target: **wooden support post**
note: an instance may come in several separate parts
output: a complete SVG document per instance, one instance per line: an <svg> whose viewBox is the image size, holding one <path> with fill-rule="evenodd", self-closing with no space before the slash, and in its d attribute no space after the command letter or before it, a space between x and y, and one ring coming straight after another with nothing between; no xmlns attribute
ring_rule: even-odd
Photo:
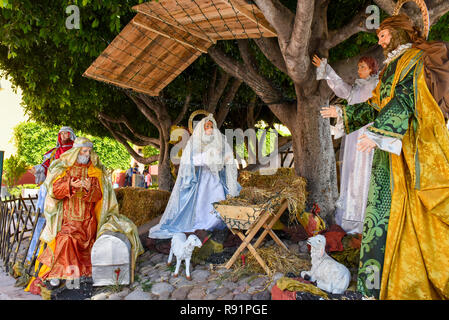
<svg viewBox="0 0 449 320"><path fill-rule="evenodd" d="M20 249L20 246L22 242L24 235L27 229L28 220L30 219L31 211L28 210L26 214L25 223L24 221L23 227L20 234L17 247L15 251L12 263L14 265L16 261L18 253ZM28 249L27 250L25 253L25 259L26 257L26 256ZM31 243L31 240L30 241Z"/></svg>
<svg viewBox="0 0 449 320"><path fill-rule="evenodd" d="M12 219L13 221L13 216L15 207L13 207L8 215L8 219L7 221L3 239L4 243L4 248L2 256L5 266L7 263L6 258L6 254L9 247L10 234L11 224Z"/></svg>
<svg viewBox="0 0 449 320"><path fill-rule="evenodd" d="M19 215L16 221L17 225L15 229L13 234L12 239L9 239L9 245L8 250L6 254L5 265L6 272L10 271L9 270L9 258L12 250L16 241L16 239L18 239L20 227L20 223L23 212L24 210L22 209L24 208L20 209Z"/></svg>
<svg viewBox="0 0 449 320"><path fill-rule="evenodd" d="M262 242L268 233L272 237L275 242L284 249L288 251L288 249L285 245L271 229L288 207L287 200L284 199L280 207L275 215L270 215L268 211L263 211L260 215L256 223L247 230L246 237L239 229L230 229L235 234L242 240L242 244L238 248L234 254L225 266L227 270L233 265L241 253L247 248L269 276L271 271L256 250ZM251 241L263 226L264 230L255 243L253 247Z"/></svg>

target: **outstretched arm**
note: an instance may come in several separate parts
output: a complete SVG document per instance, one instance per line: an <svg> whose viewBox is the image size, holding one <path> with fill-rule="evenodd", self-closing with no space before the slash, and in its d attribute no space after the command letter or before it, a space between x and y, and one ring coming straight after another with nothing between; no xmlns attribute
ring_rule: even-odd
<svg viewBox="0 0 449 320"><path fill-rule="evenodd" d="M316 55L313 57L312 64L317 67L317 80L326 80L328 85L335 94L339 97L344 99L348 99L350 97L352 86L345 82L333 69L327 62L327 59L321 59Z"/></svg>
<svg viewBox="0 0 449 320"><path fill-rule="evenodd" d="M413 72L409 72L409 74L400 82L396 85L395 89L394 96L384 108L380 111L373 124L367 128L366 134L362 136L358 147L363 151L370 151L373 147L378 147L382 150L400 155L402 147L402 139L409 126L409 120L414 112L413 74Z"/></svg>
<svg viewBox="0 0 449 320"><path fill-rule="evenodd" d="M338 136L340 136L345 133L348 134L361 128L371 122L373 122L377 114L377 111L367 103L357 104L348 106L342 105L341 108L337 106L332 105L329 107L325 107L321 109L320 113L323 118L338 118L336 128L341 127L344 132Z"/></svg>

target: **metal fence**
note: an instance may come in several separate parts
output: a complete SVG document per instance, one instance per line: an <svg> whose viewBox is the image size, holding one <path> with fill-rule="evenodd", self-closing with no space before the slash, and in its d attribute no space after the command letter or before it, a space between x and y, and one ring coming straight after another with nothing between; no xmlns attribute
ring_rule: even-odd
<svg viewBox="0 0 449 320"><path fill-rule="evenodd" d="M15 265L25 268L24 271L30 276L37 257L37 252L40 245L39 240L31 257L30 264L26 263L27 252L29 251L31 240L35 231L38 220L41 215L40 210L36 207L37 197L30 197L26 198L20 197L19 198L13 197L0 199L0 258L3 262L4 267L6 272L12 272ZM21 255L18 254L21 250ZM28 241L28 244L24 247Z"/></svg>

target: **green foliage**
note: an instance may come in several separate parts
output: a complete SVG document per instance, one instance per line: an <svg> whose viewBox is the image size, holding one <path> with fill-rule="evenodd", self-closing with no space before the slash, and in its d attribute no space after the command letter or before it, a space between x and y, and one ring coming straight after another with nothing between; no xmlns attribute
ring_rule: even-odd
<svg viewBox="0 0 449 320"><path fill-rule="evenodd" d="M0 24L2 28L0 35L0 67L3 75L9 75L15 86L22 88L23 106L30 118L38 122L53 125L68 125L75 129L99 136L110 135L96 117L99 112L106 112L112 116L124 115L134 120L136 128L143 134L154 134L155 130L137 110L134 104L120 89L82 76L84 72L114 38L125 24L136 14L131 7L144 1L142 0L127 1L113 0L54 1L48 0L33 1L29 0L8 0L8 6L0 8ZM65 23L69 15L65 11L67 6L77 4L80 9L80 29L67 29Z"/></svg>
<svg viewBox="0 0 449 320"><path fill-rule="evenodd" d="M144 157L149 157L160 154L159 153L159 150L152 146L145 146L143 149L143 153ZM158 164L158 161L152 164L154 165Z"/></svg>
<svg viewBox="0 0 449 320"><path fill-rule="evenodd" d="M142 282L141 283L141 287L144 292L151 292L151 287L152 289L153 283L148 279L147 279Z"/></svg>
<svg viewBox="0 0 449 320"><path fill-rule="evenodd" d="M23 161L30 164L38 164L42 162L43 154L56 146L57 138L60 126L45 126L32 122L22 122L14 128L14 139L17 150L18 157ZM125 169L129 166L130 156L122 144L108 137L103 138L92 136L82 132L74 132L78 136L84 136L90 139L94 143L94 148L103 164L110 169Z"/></svg>
<svg viewBox="0 0 449 320"><path fill-rule="evenodd" d="M11 155L9 158L4 161L4 172L5 184L6 184L8 188L12 188L18 181L23 174L27 171L28 166L26 162L22 160L19 156Z"/></svg>
<svg viewBox="0 0 449 320"><path fill-rule="evenodd" d="M22 194L22 190L25 189L37 189L40 187L35 184L26 184L22 185L18 185L8 189L8 193L12 196L18 197Z"/></svg>
<svg viewBox="0 0 449 320"><path fill-rule="evenodd" d="M429 40L441 40L449 42L449 13L446 13L446 14L442 16L436 24L432 26L430 31L429 34Z"/></svg>
<svg viewBox="0 0 449 320"><path fill-rule="evenodd" d="M0 75L9 75L15 86L22 88L23 106L27 114L38 123L58 126L67 125L73 128L99 137L110 136L108 132L97 119L98 112L104 112L111 116L126 116L139 133L158 138L158 132L137 109L133 102L119 88L81 76L84 72L134 16L133 6L144 2L144 0L58 0L0 0L0 24L2 28L0 36ZM167 103L170 115L176 116L182 108L187 90L192 89L192 101L187 116L193 111L203 107L202 96L210 82L211 75L216 65L208 55L202 55L162 91L162 95ZM329 29L334 30L340 28L350 21L357 12L368 5L373 4L373 0L331 0L327 12ZM271 64L252 41L251 47L261 73L283 93L285 99L295 99L296 95L291 79ZM377 40L374 33L358 33L331 50L329 54L330 62L351 57L376 44ZM231 105L231 113L237 113L239 117L229 117L222 127L243 126L237 120L241 119L240 115L254 93L243 83ZM67 18L66 7L74 4L80 7L80 29L67 29L65 23ZM448 24L449 18L446 14L432 29L431 39L449 40ZM234 59L241 60L236 41L220 41L216 44ZM296 9L297 0L280 0L284 5L294 13ZM38 155L28 152L34 163L40 162L42 147ZM273 117L265 106L259 119ZM54 146L53 135L49 135L44 139L47 146ZM386 15L382 12L382 18Z"/></svg>

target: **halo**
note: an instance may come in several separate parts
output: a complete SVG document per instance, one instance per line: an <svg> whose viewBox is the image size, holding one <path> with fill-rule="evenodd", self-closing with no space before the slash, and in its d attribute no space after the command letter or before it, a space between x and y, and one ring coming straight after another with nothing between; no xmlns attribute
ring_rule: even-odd
<svg viewBox="0 0 449 320"><path fill-rule="evenodd" d="M198 115L198 114L202 114L206 116L207 116L211 113L205 110L201 109L193 112L190 116L188 122L188 127L190 134L193 134L193 121L194 117Z"/></svg>
<svg viewBox="0 0 449 320"><path fill-rule="evenodd" d="M427 40L429 34L430 28L430 21L428 9L424 0L399 0L397 3L395 8L393 12L393 15L398 15L400 10L403 5L404 4L408 2L415 2L420 9L422 14L423 24L423 34Z"/></svg>

